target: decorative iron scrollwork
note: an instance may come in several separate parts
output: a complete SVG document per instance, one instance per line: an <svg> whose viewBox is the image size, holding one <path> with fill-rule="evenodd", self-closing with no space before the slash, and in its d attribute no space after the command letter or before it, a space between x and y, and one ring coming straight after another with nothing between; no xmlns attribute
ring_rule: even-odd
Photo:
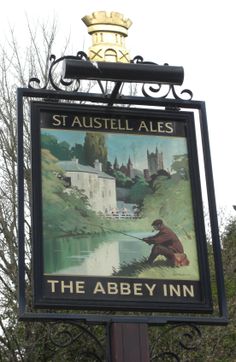
<svg viewBox="0 0 236 362"><path fill-rule="evenodd" d="M45 324L46 334L46 346L44 343L44 357L47 356L45 360L56 361L72 360L76 362L101 362L110 361L111 353L109 342L111 340L107 337L109 333L109 326L95 325L94 326L74 321L68 322L52 322ZM150 361L155 362L175 361L179 362L185 360L194 360L194 353L198 351L202 341L202 337L201 332L195 324L180 324L172 326L149 327L150 337Z"/></svg>
<svg viewBox="0 0 236 362"><path fill-rule="evenodd" d="M51 352L51 356L53 356L54 360L63 360L59 358L63 356L64 360L72 360L71 358L73 357L73 361L78 362L104 362L106 359L106 351L104 329L103 327L93 327L76 322L62 323L56 322L58 323L48 323L47 326L48 341L47 344L48 348ZM99 330L99 334L97 328L103 328L103 330ZM101 340L96 336L96 334L100 336Z"/></svg>
<svg viewBox="0 0 236 362"><path fill-rule="evenodd" d="M150 352L151 357L150 358L151 362L166 361L179 361L183 360L182 356L187 353L197 351L197 350L201 343L201 337L202 337L200 329L196 325L190 324L181 324L166 328L156 337L152 338L154 339L151 344L152 348Z"/></svg>
<svg viewBox="0 0 236 362"><path fill-rule="evenodd" d="M150 84L146 83L142 85L142 94L146 97L153 97L159 99L165 99L169 97L172 98L180 100L190 100L193 98L193 94L191 90L187 89L182 90L178 96L178 94L174 85L152 84ZM159 64L149 61L144 61L143 57L139 55L138 55L133 58L132 63L141 64L139 63L146 64L154 64L158 65ZM165 67L166 66L170 65L168 63L164 63Z"/></svg>
<svg viewBox="0 0 236 362"><path fill-rule="evenodd" d="M65 59L78 60L82 60L87 61L88 57L85 52L81 51L79 51L76 56L65 56L58 58L57 60L55 55L51 55L49 60L51 64L50 65L47 77L43 86L40 86L41 81L38 78L34 77L30 78L29 82L28 83L28 87L32 89L39 89L44 90L49 89L53 89L57 91L65 91L65 90L77 92L79 90L80 86L80 81L78 80L73 80L67 81L56 71L59 64L61 63L62 64Z"/></svg>
<svg viewBox="0 0 236 362"><path fill-rule="evenodd" d="M154 97L158 99L163 99L172 98L180 100L190 100L193 98L193 94L191 90L185 89L180 92L180 95L177 94L175 87L178 87L173 85L169 85L155 84L157 85L144 84L142 87L142 92L145 97ZM183 97L179 96L181 95L185 96ZM165 91L163 92L161 94L161 91Z"/></svg>
<svg viewBox="0 0 236 362"><path fill-rule="evenodd" d="M28 83L28 87L32 89L41 89L39 90L53 89L57 91L63 91L78 92L80 88L81 84L79 79L69 80L68 81L63 78L58 70L59 65L63 63L64 60L79 60L90 61L86 53L80 50L75 57L70 55L61 57L57 60L55 55L51 55L49 60L50 62L50 67L43 86L41 86L41 82L39 78L35 77L30 78ZM180 100L191 100L193 97L193 93L189 89L185 89L177 93L177 86L172 85L168 84L152 84L144 83L141 87L141 92L144 97L150 97L158 99L163 99L172 98ZM130 63L139 64L159 64L149 61L144 61L143 57L137 54ZM97 79L97 83L101 92L103 96L107 96L107 94L109 87L104 87L101 81ZM118 95L116 96L121 96L121 90ZM168 62L163 65L168 66ZM123 89L121 86L120 89ZM111 92L112 94L112 87Z"/></svg>

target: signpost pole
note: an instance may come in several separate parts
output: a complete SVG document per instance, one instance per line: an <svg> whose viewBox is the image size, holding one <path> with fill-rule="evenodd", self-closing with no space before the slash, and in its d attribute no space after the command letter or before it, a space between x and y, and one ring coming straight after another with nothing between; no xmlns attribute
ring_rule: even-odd
<svg viewBox="0 0 236 362"><path fill-rule="evenodd" d="M128 362L132 361L141 362L150 362L149 353L148 328L147 324L136 323L112 323L110 330L111 359L111 362Z"/></svg>

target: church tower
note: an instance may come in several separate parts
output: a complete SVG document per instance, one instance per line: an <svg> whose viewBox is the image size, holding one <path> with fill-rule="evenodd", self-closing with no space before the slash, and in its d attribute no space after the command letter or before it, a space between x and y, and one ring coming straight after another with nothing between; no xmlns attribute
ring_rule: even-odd
<svg viewBox="0 0 236 362"><path fill-rule="evenodd" d="M130 61L130 56L128 51L125 46L125 38L128 34L128 30L132 23L130 19L126 19L121 13L115 12L97 11L99 12L94 12L90 15L87 15L82 18L82 20L88 28L88 32L92 37L92 45L89 49L89 60L94 61L116 62L129 63Z"/></svg>
<svg viewBox="0 0 236 362"><path fill-rule="evenodd" d="M151 154L148 149L147 152L147 157L149 174L152 175L157 174L159 170L163 170L164 169L163 152L159 152L156 146L155 152L151 152Z"/></svg>
<svg viewBox="0 0 236 362"><path fill-rule="evenodd" d="M133 163L131 161L130 157L129 157L127 165L127 176L131 178L132 179L134 178L134 174Z"/></svg>

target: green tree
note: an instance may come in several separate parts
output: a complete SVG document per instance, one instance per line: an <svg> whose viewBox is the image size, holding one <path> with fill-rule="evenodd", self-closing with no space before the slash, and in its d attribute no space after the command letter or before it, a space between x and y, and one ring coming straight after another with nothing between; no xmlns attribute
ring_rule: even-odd
<svg viewBox="0 0 236 362"><path fill-rule="evenodd" d="M173 170L177 173L183 178L187 180L189 179L189 169L188 158L187 154L182 154L184 155L177 155L173 156L173 162L171 166L171 170Z"/></svg>
<svg viewBox="0 0 236 362"><path fill-rule="evenodd" d="M132 203L137 203L135 204L141 205L143 202L144 198L152 193L152 191L149 185L143 177L136 177L134 185L132 186L131 187L129 195L129 199L128 201Z"/></svg>
<svg viewBox="0 0 236 362"><path fill-rule="evenodd" d="M54 136L46 134L42 134L41 139L41 147L45 149L48 149L51 153L53 155L59 160L70 160L72 157L72 151L70 150L70 146L67 142L63 141L64 142L58 142L57 138Z"/></svg>
<svg viewBox="0 0 236 362"><path fill-rule="evenodd" d="M106 171L109 175L113 176L114 172L111 162L107 161Z"/></svg>
<svg viewBox="0 0 236 362"><path fill-rule="evenodd" d="M130 188L133 183L132 180L128 177L122 172L118 170L114 170L113 175L116 179L116 183L117 187L122 187L126 188L124 187Z"/></svg>
<svg viewBox="0 0 236 362"><path fill-rule="evenodd" d="M84 142L84 154L85 162L89 165L94 166L94 162L95 160L99 160L102 164L103 171L107 170L106 169L107 161L107 157L108 153L106 144L105 135L100 133L96 133L90 132L86 134Z"/></svg>
<svg viewBox="0 0 236 362"><path fill-rule="evenodd" d="M81 164L84 164L85 163L84 152L83 145L79 144L75 144L75 145L71 147L71 153L72 157L74 157L78 159Z"/></svg>

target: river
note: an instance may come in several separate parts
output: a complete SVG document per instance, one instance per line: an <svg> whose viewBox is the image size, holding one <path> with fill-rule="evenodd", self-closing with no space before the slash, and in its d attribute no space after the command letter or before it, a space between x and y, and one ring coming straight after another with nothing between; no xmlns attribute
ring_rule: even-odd
<svg viewBox="0 0 236 362"><path fill-rule="evenodd" d="M139 260L149 256L151 247L141 240L136 239L131 237L116 233L111 233L107 234L99 235L76 239L61 240L54 242L49 242L45 243L45 247L44 258L45 262L44 267L44 273L49 274L77 275L96 276L111 276L114 270L119 270L120 265L131 262L135 260ZM147 233L135 233L130 232L129 234L133 236L141 239L147 235Z"/></svg>

